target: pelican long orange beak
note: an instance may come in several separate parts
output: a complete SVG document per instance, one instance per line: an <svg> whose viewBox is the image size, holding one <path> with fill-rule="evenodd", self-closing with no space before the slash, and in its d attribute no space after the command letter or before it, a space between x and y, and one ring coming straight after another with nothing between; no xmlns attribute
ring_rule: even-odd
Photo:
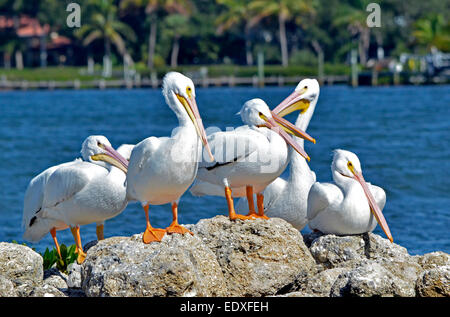
<svg viewBox="0 0 450 317"><path fill-rule="evenodd" d="M386 221L382 212L376 202L368 186L363 177L362 173L355 170L353 166L349 166L350 171L352 172L354 176L353 178L359 182L363 189L366 196L372 213L376 219L378 223L390 241L393 242L393 238L390 231L389 227Z"/></svg>
<svg viewBox="0 0 450 317"><path fill-rule="evenodd" d="M263 120L266 121L265 127L271 129L277 133L290 145L302 156L310 162L310 158L304 150L286 131L289 131L290 134L298 136L304 138L312 138L304 132L296 128L294 125L290 124L291 126L286 125L284 126L279 123L280 119L286 121L275 114L272 113L273 118L268 118L264 115L260 115Z"/></svg>
<svg viewBox="0 0 450 317"><path fill-rule="evenodd" d="M107 162L123 171L125 173L127 173L128 165L128 160L123 157L120 153L110 146L102 144L98 145L106 152L97 154L91 156L91 159L97 161L103 161Z"/></svg>
<svg viewBox="0 0 450 317"><path fill-rule="evenodd" d="M303 95L307 92L307 88L302 88L301 90L293 92L278 105L272 112L276 114L281 117L283 117L297 110L303 113L309 108L310 104L309 100L305 99Z"/></svg>
<svg viewBox="0 0 450 317"><path fill-rule="evenodd" d="M201 117L199 113L196 101L192 94L188 94L188 98L185 97L178 94L176 95L178 99L184 107L188 114L194 125L198 135L201 139L203 145L207 151L211 161L214 161L214 157L211 151L210 147L208 143L206 133L202 121Z"/></svg>
<svg viewBox="0 0 450 317"><path fill-rule="evenodd" d="M309 141L315 144L316 140L307 133L304 131L299 129L293 124L292 123L276 114L272 111L271 113L273 118L278 124L281 128L283 128L286 132L291 134L297 137L299 137Z"/></svg>

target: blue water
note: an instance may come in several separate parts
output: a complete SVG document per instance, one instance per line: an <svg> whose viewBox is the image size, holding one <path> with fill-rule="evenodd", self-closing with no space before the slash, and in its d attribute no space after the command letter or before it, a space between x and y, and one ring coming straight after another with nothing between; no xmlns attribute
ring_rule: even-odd
<svg viewBox="0 0 450 317"><path fill-rule="evenodd" d="M387 201L384 213L396 242L406 247L412 255L441 250L450 253L450 101L449 86L353 88L345 86L322 87L320 98L308 131L317 141L316 146L310 143L305 146L311 158L310 166L316 172L318 181L331 181L332 149L341 148L355 152L361 160L365 179L384 188L387 194ZM149 136L168 136L177 123L176 118L166 105L160 90L141 90L0 92L0 198L0 241L22 241L21 220L24 194L28 183L33 177L46 168L78 157L81 144L85 137L92 134L104 134L115 147L123 143L136 143ZM272 108L292 91L293 87L240 88L197 88L197 101L205 126L230 127L240 125L240 118L235 114L246 100L261 96ZM226 201L219 197L194 197L188 192L180 199L180 223L195 223L200 219L226 213ZM128 235L141 232L145 229L144 213L138 204L130 204L122 214L106 222L105 236ZM151 207L151 221L154 226L167 227L171 221L170 205ZM83 243L95 239L95 224L82 227ZM49 235L37 244L28 244L42 252L47 246L52 247L53 243ZM59 241L68 244L74 244L69 230L57 232ZM374 232L384 235L378 226ZM295 115L290 115L288 119L295 120Z"/></svg>

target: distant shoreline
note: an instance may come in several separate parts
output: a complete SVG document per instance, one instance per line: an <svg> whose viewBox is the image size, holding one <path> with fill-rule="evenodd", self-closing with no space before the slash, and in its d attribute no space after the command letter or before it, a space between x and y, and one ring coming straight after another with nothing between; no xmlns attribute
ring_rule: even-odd
<svg viewBox="0 0 450 317"><path fill-rule="evenodd" d="M4 91L31 90L88 89L110 89L157 88L161 87L161 80L146 78L136 80L112 79L81 80L77 79L64 81L50 80L8 80L3 77L0 81L0 92ZM276 86L295 85L302 79L308 77L318 78L322 85L352 85L350 75L331 75L320 78L316 76L297 76L293 77L281 76L260 77L256 76L248 77L242 77L226 76L211 78L193 78L194 84L199 87L222 87L249 86L253 87ZM358 82L356 86L374 86L437 85L444 85L450 83L450 76L437 76L430 79L420 75L411 75L407 76L407 80L403 79L395 83L389 80L392 74L379 75L375 83L372 74L362 73L358 75Z"/></svg>

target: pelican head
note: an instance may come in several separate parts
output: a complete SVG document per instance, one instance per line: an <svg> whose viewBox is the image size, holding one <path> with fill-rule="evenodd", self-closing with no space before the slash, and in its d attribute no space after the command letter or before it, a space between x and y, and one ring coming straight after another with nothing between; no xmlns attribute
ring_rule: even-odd
<svg viewBox="0 0 450 317"><path fill-rule="evenodd" d="M207 141L206 133L197 106L195 89L193 81L189 78L178 72L168 72L163 79L163 94L168 104L175 113L184 115L186 114L192 122L204 146L207 150L212 161L214 159Z"/></svg>
<svg viewBox="0 0 450 317"><path fill-rule="evenodd" d="M127 173L128 161L112 147L109 141L106 137L99 135L94 135L86 138L82 145L81 155L85 161L91 162L102 166L107 167L106 162L120 169L125 173Z"/></svg>
<svg viewBox="0 0 450 317"><path fill-rule="evenodd" d="M338 149L334 151L334 155L333 159L332 166L333 175L340 175L344 177L343 179L348 178L356 180L361 186L367 199L372 213L380 226L390 241L393 242L393 238L391 234L390 230L385 219L370 190L362 175L362 171L360 162L358 158L354 153L344 150Z"/></svg>
<svg viewBox="0 0 450 317"><path fill-rule="evenodd" d="M309 140L313 139L306 133L302 131L286 120L273 113L262 99L256 98L246 102L241 109L240 113L243 123L252 126L261 127L265 127L270 129L277 133L301 155L306 159L311 160L304 150L288 133Z"/></svg>
<svg viewBox="0 0 450 317"><path fill-rule="evenodd" d="M319 82L315 79L308 79L308 78L300 81L294 90L294 92L290 95L277 106L273 111L275 113L279 115L277 116L284 117L290 113L298 110L302 113L304 113L308 110L311 103L319 97L320 89Z"/></svg>

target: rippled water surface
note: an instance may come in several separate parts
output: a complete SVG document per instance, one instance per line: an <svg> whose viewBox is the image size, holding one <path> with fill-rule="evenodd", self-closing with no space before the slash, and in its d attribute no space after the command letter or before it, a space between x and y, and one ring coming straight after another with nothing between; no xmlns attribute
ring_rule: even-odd
<svg viewBox="0 0 450 317"><path fill-rule="evenodd" d="M396 242L406 247L412 255L440 250L450 253L450 86L351 88L344 86L322 87L320 98L308 130L318 141L316 145L307 144L306 149L311 158L310 167L316 172L318 181L331 181L330 167L333 149L340 148L355 152L361 160L365 179L384 188L387 194L387 201L384 213ZM82 141L90 134L104 134L115 147L123 143L136 143L149 136L168 136L177 123L175 116L166 105L159 90L150 90L59 91L0 92L0 153L1 157L0 178L1 197L0 204L0 241L22 241L21 220L24 194L28 183L32 178L46 168L78 157ZM235 115L246 100L256 97L263 98L272 108L292 91L293 87L239 88L197 88L197 101L205 126L230 127L240 125L240 117ZM180 223L196 223L199 219L227 213L225 199L218 197L194 197L188 192L180 199ZM145 226L144 214L139 204L130 204L122 214L108 221L105 226L105 236L128 235L144 231ZM151 218L153 226L166 227L171 223L170 205L151 207ZM83 243L95 239L95 224L82 227ZM39 243L30 245L41 251L54 245L49 234ZM73 240L69 230L57 232L61 243L72 244ZM374 232L384 235L378 226ZM293 113L287 119L296 120Z"/></svg>

